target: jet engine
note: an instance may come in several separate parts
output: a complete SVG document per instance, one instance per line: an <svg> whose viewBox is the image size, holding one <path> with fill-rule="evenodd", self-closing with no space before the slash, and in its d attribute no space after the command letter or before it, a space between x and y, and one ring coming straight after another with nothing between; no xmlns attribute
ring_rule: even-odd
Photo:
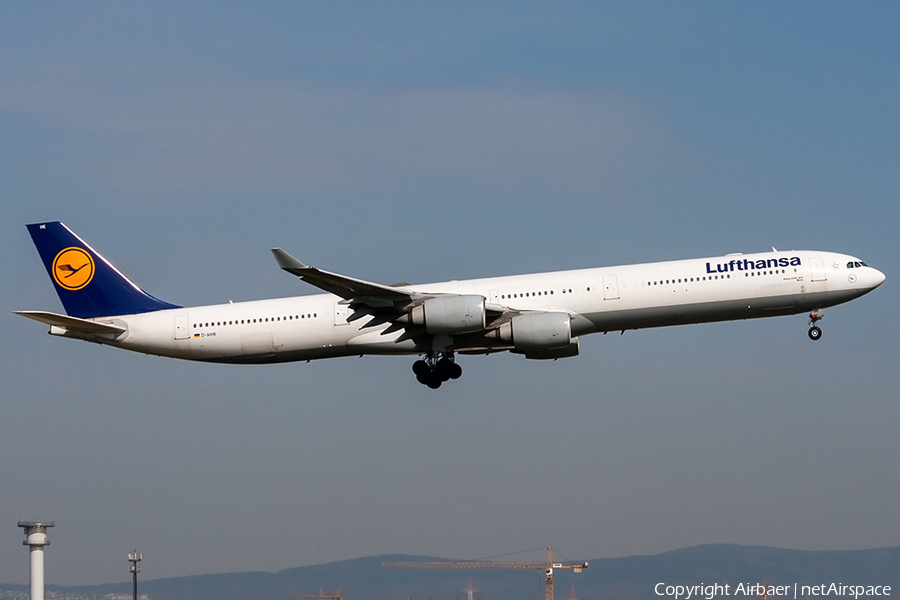
<svg viewBox="0 0 900 600"><path fill-rule="evenodd" d="M485 298L480 295L453 295L432 298L415 307L399 321L425 327L426 331L431 334L455 334L475 332L484 329L486 320Z"/></svg>
<svg viewBox="0 0 900 600"><path fill-rule="evenodd" d="M570 314L562 312L536 312L518 315L502 325L495 331L493 337L513 345L514 349L523 351L562 348L570 346L572 340L570 320Z"/></svg>

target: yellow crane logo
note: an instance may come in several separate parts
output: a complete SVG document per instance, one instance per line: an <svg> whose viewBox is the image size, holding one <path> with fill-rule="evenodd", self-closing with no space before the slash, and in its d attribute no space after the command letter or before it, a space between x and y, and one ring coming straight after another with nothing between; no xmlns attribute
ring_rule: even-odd
<svg viewBox="0 0 900 600"><path fill-rule="evenodd" d="M69 247L59 252L54 259L52 266L52 276L57 285L67 290L73 291L81 289L88 285L94 276L95 266L93 258L85 249L77 247Z"/></svg>

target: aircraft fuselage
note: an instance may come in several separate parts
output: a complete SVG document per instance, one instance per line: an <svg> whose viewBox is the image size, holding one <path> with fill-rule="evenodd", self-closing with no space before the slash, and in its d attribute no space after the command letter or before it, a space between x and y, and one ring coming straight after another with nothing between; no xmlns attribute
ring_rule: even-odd
<svg viewBox="0 0 900 600"><path fill-rule="evenodd" d="M828 252L792 251L728 256L466 280L408 286L416 291L432 294L470 294L483 296L488 304L516 311L558 311L570 314L573 339L585 334L797 314L826 308L857 298L877 287L885 278L878 270L862 265L856 257ZM420 354L432 351L429 341L399 340L402 331L382 335L388 324L363 329L364 321L347 322L349 311L345 300L330 293L176 309L92 319L124 327L122 335L95 334L87 335L53 326L51 333L90 340L139 352L189 360L231 363L273 363L367 354ZM453 336L448 347L461 353L508 349L472 334Z"/></svg>

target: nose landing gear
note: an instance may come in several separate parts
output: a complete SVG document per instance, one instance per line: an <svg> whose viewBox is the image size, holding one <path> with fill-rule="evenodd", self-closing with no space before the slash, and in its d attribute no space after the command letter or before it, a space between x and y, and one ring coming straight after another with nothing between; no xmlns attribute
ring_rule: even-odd
<svg viewBox="0 0 900 600"><path fill-rule="evenodd" d="M808 336L811 340L816 341L820 339L822 335L822 330L815 324L825 316L822 310L817 310L810 313L809 318L809 325Z"/></svg>
<svg viewBox="0 0 900 600"><path fill-rule="evenodd" d="M462 374L462 367L456 363L452 352L441 352L439 353L429 353L424 359L418 360L413 364L412 368L418 382L432 389L438 389L445 382L451 379L458 379Z"/></svg>

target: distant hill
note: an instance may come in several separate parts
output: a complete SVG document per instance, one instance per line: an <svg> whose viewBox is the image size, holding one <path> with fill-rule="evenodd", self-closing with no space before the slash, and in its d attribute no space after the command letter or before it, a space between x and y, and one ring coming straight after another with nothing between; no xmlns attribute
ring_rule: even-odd
<svg viewBox="0 0 900 600"><path fill-rule="evenodd" d="M591 560L589 569L580 574L559 570L556 577L556 599L569 599L572 583L580 600L619 599L643 599L672 600L671 596L657 596L653 590L657 583L692 585L728 582L731 586L767 582L780 585L815 585L837 583L860 585L890 585L892 597L900 594L900 547L857 551L805 551L721 544L696 546L655 555ZM543 574L536 571L498 570L403 570L383 569L380 564L387 560L444 560L420 556L390 555L363 558L289 569L274 573L260 572L214 574L140 581L140 592L151 600L290 600L292 594L314 592L321 586L330 592L340 585L347 600L447 600L461 598L468 579L472 578L478 600L540 600L544 598ZM47 586L47 600L130 600L131 582L122 583L86 586ZM27 600L28 586L0 584L0 600Z"/></svg>

